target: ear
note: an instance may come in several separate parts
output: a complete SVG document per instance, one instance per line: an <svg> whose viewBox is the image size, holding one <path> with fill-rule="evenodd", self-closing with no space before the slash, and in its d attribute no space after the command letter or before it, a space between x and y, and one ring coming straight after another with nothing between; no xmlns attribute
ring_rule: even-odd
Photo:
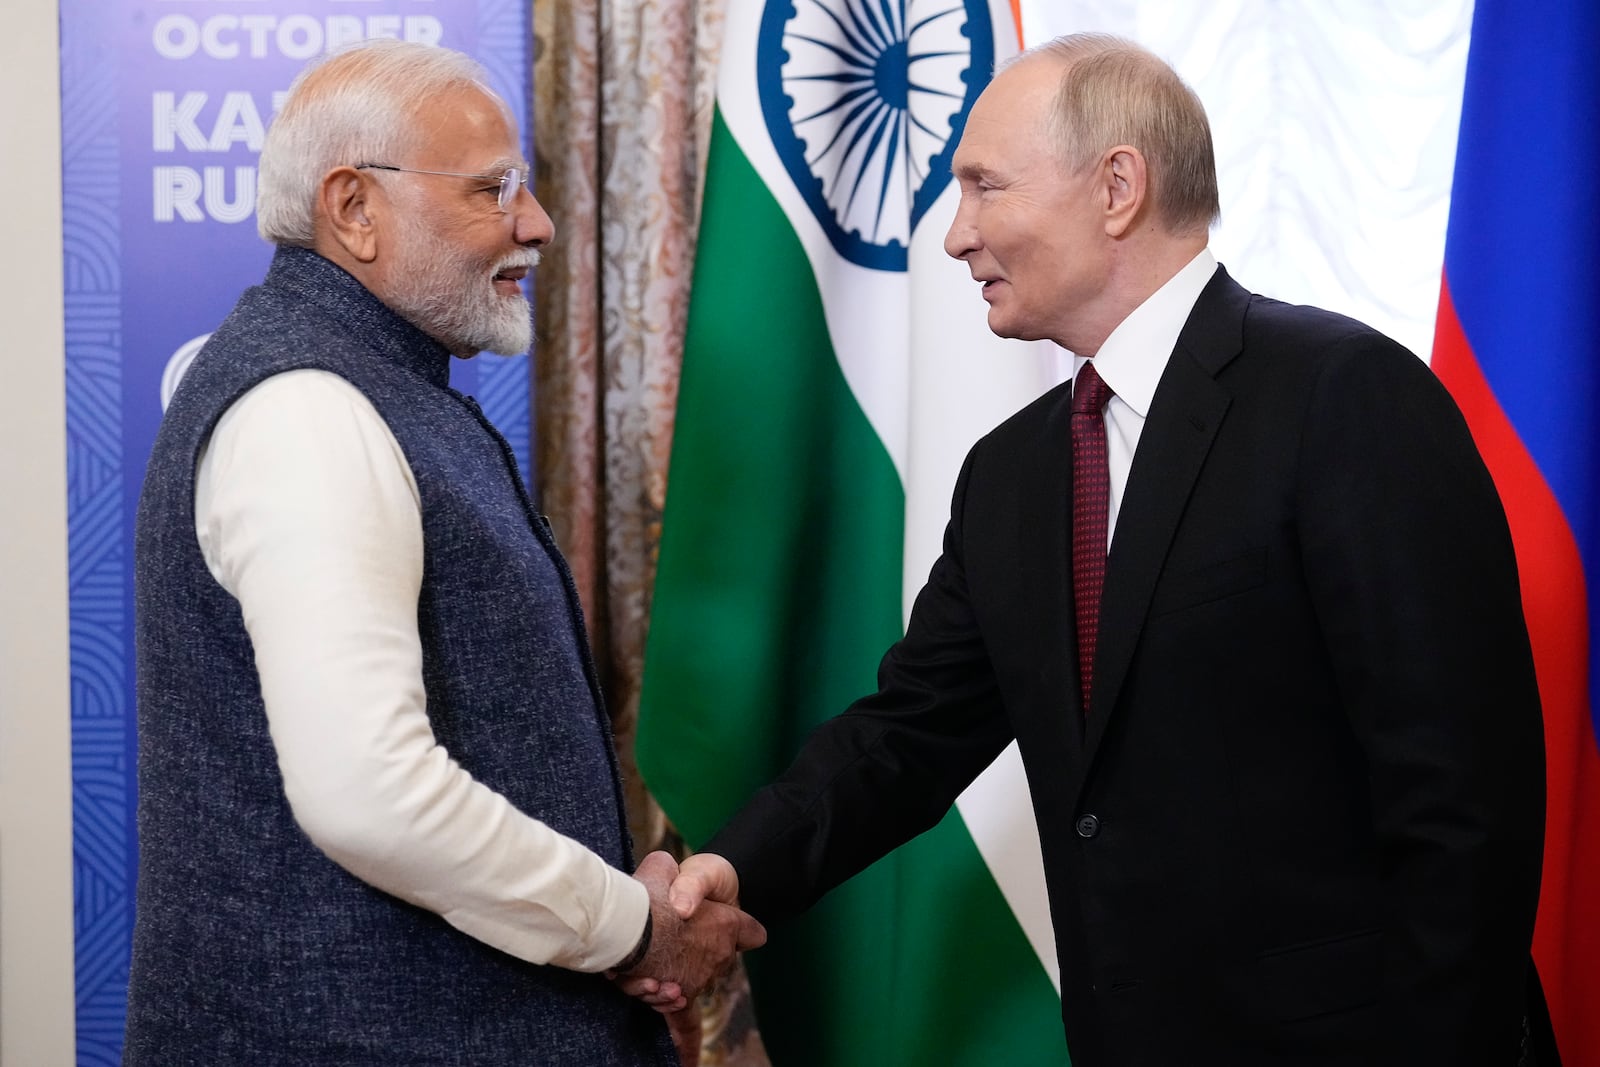
<svg viewBox="0 0 1600 1067"><path fill-rule="evenodd" d="M1109 237L1120 237L1131 231L1132 226L1148 196L1148 171L1146 162L1140 150L1127 145L1119 145L1109 150L1103 158L1101 170L1105 229Z"/></svg>
<svg viewBox="0 0 1600 1067"><path fill-rule="evenodd" d="M323 177L319 190L319 212L333 241L349 256L361 263L371 263L377 256L377 228L373 220L382 213L382 192L366 173L349 166L343 166L330 171Z"/></svg>

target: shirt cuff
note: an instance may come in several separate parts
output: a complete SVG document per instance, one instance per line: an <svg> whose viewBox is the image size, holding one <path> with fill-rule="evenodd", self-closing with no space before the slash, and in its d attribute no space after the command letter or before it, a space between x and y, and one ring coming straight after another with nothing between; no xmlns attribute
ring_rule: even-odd
<svg viewBox="0 0 1600 1067"><path fill-rule="evenodd" d="M592 964L588 966L580 966L575 969L599 971L609 970L628 960L638 946L651 914L649 893L644 884L633 878L625 875L613 880L618 884L617 899L609 914L603 916L594 936L592 945L587 955Z"/></svg>

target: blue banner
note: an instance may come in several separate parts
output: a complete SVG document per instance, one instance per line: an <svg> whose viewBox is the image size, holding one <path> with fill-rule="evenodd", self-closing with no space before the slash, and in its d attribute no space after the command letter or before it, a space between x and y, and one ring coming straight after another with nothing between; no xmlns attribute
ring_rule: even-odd
<svg viewBox="0 0 1600 1067"><path fill-rule="evenodd" d="M311 59L352 41L381 36L441 44L476 56L526 132L530 79L531 3L517 0L61 0L67 407L77 1025L78 1064L120 1063L136 866L131 532L145 463L169 391L194 353L244 290L262 279L272 250L256 234L254 208L257 159L265 130L295 74ZM477 398L511 443L524 472L529 472L531 418L528 359L485 356L455 363L453 385Z"/></svg>

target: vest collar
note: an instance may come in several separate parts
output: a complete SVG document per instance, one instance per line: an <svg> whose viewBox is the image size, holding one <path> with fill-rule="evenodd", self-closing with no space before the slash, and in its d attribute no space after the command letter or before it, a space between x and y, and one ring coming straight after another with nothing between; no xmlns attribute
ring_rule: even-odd
<svg viewBox="0 0 1600 1067"><path fill-rule="evenodd" d="M442 389L449 385L450 354L445 347L383 304L350 273L308 248L278 247L266 278L267 287L287 289L322 308L339 321L346 323L364 340L391 359Z"/></svg>

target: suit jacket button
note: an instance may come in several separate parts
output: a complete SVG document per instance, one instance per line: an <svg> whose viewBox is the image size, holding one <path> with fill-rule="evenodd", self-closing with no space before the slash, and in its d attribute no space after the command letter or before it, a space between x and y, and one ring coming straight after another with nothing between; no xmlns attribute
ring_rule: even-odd
<svg viewBox="0 0 1600 1067"><path fill-rule="evenodd" d="M1100 826L1098 818L1092 814L1085 814L1076 821L1076 831L1081 838L1090 839L1097 835Z"/></svg>

